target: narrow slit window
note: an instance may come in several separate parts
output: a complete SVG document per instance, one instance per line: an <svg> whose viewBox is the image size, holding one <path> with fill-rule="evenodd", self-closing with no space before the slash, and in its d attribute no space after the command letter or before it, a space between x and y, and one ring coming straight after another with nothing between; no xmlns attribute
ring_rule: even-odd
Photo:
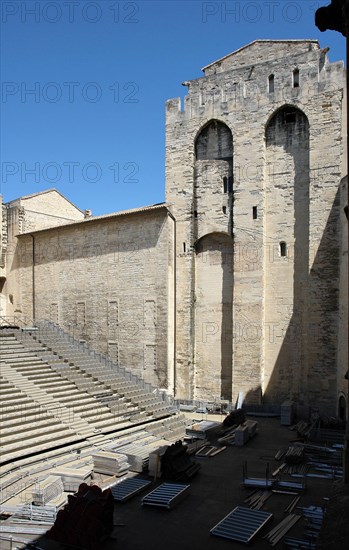
<svg viewBox="0 0 349 550"><path fill-rule="evenodd" d="M223 206L222 208L223 214L226 214L226 206Z"/></svg>
<svg viewBox="0 0 349 550"><path fill-rule="evenodd" d="M287 246L286 242L282 241L279 244L280 252L280 256L282 257L286 257L287 255Z"/></svg>
<svg viewBox="0 0 349 550"><path fill-rule="evenodd" d="M294 69L293 74L293 86L294 88L298 88L300 84L299 75L299 69Z"/></svg>
<svg viewBox="0 0 349 550"><path fill-rule="evenodd" d="M227 193L228 189L228 182L227 177L223 177L223 189L224 193Z"/></svg>
<svg viewBox="0 0 349 550"><path fill-rule="evenodd" d="M187 243L183 242L183 251L185 254L186 250L186 244Z"/></svg>
<svg viewBox="0 0 349 550"><path fill-rule="evenodd" d="M252 215L254 220L256 220L258 215L257 206L253 206L252 211Z"/></svg>
<svg viewBox="0 0 349 550"><path fill-rule="evenodd" d="M269 93L274 93L274 76L272 73L268 78L268 87Z"/></svg>
<svg viewBox="0 0 349 550"><path fill-rule="evenodd" d="M195 209L194 213L194 217L197 218L198 214L198 213Z"/></svg>

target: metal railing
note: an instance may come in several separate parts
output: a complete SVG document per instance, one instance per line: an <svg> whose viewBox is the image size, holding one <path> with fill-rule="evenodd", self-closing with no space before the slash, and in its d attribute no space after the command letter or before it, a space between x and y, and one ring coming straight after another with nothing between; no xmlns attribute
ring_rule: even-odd
<svg viewBox="0 0 349 550"><path fill-rule="evenodd" d="M24 328L36 326L32 319L26 316L22 316L18 315L17 316L13 315L14 316L0 316L0 327L4 328L9 327L17 327L22 329Z"/></svg>
<svg viewBox="0 0 349 550"><path fill-rule="evenodd" d="M137 385L149 393L151 393L159 399L171 406L171 401L165 391L159 389L155 387L150 383L145 381L141 376L132 372L114 361L108 356L94 350L89 347L86 342L83 342L79 340L73 335L66 331L60 326L48 320L41 320L31 324L29 323L21 326L20 328L24 328L33 327L37 332L37 338L41 340L44 344L45 338L52 334L53 334L62 339L67 343L74 347L78 350L93 358L97 361L111 370L118 373L128 381Z"/></svg>

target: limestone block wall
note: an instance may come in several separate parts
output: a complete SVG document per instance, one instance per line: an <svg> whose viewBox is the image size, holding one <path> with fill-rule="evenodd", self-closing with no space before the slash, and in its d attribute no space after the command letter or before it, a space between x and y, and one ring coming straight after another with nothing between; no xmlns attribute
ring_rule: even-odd
<svg viewBox="0 0 349 550"><path fill-rule="evenodd" d="M6 303L6 315L19 317L25 315L22 306L22 293L25 292L24 287L25 282L21 278L23 273L18 270L18 263L22 254L17 247L17 236L25 231L28 232L49 227L53 227L75 221L84 219L84 213L75 206L55 189L50 190L20 198L9 202L5 204L7 233L6 240L6 281L3 288L3 294L5 297L4 303ZM26 315L32 318L33 306L26 308Z"/></svg>
<svg viewBox="0 0 349 550"><path fill-rule="evenodd" d="M166 144L166 198L177 221L177 326L176 393L183 397L203 396L196 383L200 371L195 322L198 284L204 296L207 289L203 278L196 273L197 241L217 233L229 236L233 250L231 265L233 280L231 315L232 334L231 353L232 399L242 390L248 400L282 401L287 395L333 409L336 393L339 266L338 189L341 178L341 160L344 153L341 122L344 81L343 63L329 63L326 52L314 41L257 41L250 46L204 69L206 76L186 83L189 90L182 107L180 99L167 101ZM213 164L196 158L195 143L202 130L211 121L218 121L226 125L232 133L233 190L229 205L220 181L223 174L217 163L210 179L204 179L204 164L198 168L198 162ZM283 117L285 143L267 146L267 127L278 112ZM207 359L212 385L205 384L206 398L211 399L218 392L214 377L222 370L221 358L212 359L207 345ZM308 129L305 149L297 127L298 112ZM229 206L230 223L223 223L222 218L223 206ZM222 279L216 273L218 289ZM205 353L200 347L200 363ZM283 242L288 253L282 253ZM197 214L192 212L195 201Z"/></svg>
<svg viewBox="0 0 349 550"><path fill-rule="evenodd" d="M22 230L28 232L32 230L36 230L61 225L71 221L76 221L84 219L84 213L54 189L53 189L21 198L8 203L8 208L21 207L25 212Z"/></svg>
<svg viewBox="0 0 349 550"><path fill-rule="evenodd" d="M23 280L24 293L21 306L24 312L30 312L33 299L32 294L34 272L34 290L35 318L51 320L90 344L92 348L109 355L117 362L136 373L141 374L146 380L161 388L173 387L173 342L169 332L173 330L173 269L173 222L164 206L153 211L134 213L130 215L112 216L34 233L34 268L32 272L32 237L25 234L19 238L21 253L19 271Z"/></svg>

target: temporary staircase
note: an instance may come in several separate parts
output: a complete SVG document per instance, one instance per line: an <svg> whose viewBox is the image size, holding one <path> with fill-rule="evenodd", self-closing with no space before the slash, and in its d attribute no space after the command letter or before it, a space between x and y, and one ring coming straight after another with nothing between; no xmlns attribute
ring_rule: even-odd
<svg viewBox="0 0 349 550"><path fill-rule="evenodd" d="M153 440L164 438L173 441L184 436L185 422L183 418L172 414L171 407L147 385L138 383L131 375L113 365L110 361L80 345L55 327L45 325L44 329L35 327L27 329L5 328L0 329L0 341L1 451L0 464L15 463L25 457L39 454L54 455L54 450L80 442L83 449L90 440L93 444L113 441L140 428Z"/></svg>

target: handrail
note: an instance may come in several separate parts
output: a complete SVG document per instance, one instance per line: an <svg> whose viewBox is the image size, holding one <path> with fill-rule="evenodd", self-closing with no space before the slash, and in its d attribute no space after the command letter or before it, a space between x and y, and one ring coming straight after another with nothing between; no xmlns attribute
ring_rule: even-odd
<svg viewBox="0 0 349 550"><path fill-rule="evenodd" d="M38 336L40 339L44 338L45 331L51 331L59 336L82 351L93 357L98 361L125 378L141 387L149 393L152 393L169 405L171 404L169 397L164 390L160 390L151 384L147 382L141 377L115 362L107 355L105 355L92 349L84 342L77 340L74 336L62 329L62 327L48 320L35 321L35 326L39 332Z"/></svg>

